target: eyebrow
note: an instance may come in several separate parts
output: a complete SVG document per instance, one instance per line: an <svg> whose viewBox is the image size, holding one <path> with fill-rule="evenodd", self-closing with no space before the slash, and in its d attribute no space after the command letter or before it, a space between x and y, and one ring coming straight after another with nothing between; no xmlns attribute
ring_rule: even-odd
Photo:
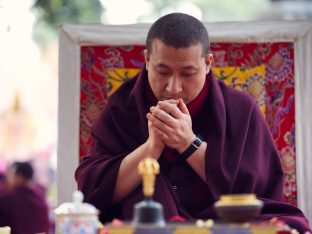
<svg viewBox="0 0 312 234"><path fill-rule="evenodd" d="M197 68L191 65L187 66L185 66L180 69L181 70L197 70ZM170 67L162 63L158 64L157 63L156 67L163 68L168 68Z"/></svg>
<svg viewBox="0 0 312 234"><path fill-rule="evenodd" d="M181 70L197 70L197 68L191 65L183 67L182 68Z"/></svg>

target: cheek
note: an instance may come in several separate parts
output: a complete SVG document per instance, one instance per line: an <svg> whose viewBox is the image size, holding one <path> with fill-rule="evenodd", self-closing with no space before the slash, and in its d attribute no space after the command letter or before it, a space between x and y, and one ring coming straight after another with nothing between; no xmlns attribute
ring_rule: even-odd
<svg viewBox="0 0 312 234"><path fill-rule="evenodd" d="M184 90L189 94L187 95L193 96L197 96L197 95L202 89L205 83L205 79L200 79L202 78L198 77L197 78L191 81L188 81L184 86ZM205 77L204 75L203 77Z"/></svg>
<svg viewBox="0 0 312 234"><path fill-rule="evenodd" d="M155 95L158 96L156 95L160 92L161 86L161 81L160 77L158 77L155 73L151 72L150 71L148 78L150 86Z"/></svg>
<svg viewBox="0 0 312 234"><path fill-rule="evenodd" d="M153 83L151 84L152 90L158 94L160 94L164 92L165 89L166 91L166 86L165 82L159 80L159 79L157 80L153 80Z"/></svg>

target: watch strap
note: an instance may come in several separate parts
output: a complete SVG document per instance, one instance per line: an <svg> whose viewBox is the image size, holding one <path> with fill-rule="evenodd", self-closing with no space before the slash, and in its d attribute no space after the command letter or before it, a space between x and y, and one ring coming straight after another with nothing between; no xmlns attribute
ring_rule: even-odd
<svg viewBox="0 0 312 234"><path fill-rule="evenodd" d="M198 134L195 139L190 145L184 152L180 154L180 158L184 160L185 160L189 157L199 148L203 141L202 137Z"/></svg>

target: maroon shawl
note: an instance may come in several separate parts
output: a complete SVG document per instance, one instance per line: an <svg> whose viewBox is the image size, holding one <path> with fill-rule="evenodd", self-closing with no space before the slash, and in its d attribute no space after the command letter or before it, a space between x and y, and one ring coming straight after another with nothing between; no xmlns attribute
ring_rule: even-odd
<svg viewBox="0 0 312 234"><path fill-rule="evenodd" d="M288 204L282 203L283 191L283 172L277 151L266 123L257 105L248 95L230 88L221 81L216 80L210 71L207 77L209 85L206 97L196 114L192 115L193 130L195 134L201 134L207 143L206 158L206 182L202 181L199 177L185 161L175 160L168 160L162 155L159 160L161 171L157 178L154 199L163 204L166 219L178 214L188 219L209 218L217 218L213 206L221 194L238 193L255 193L265 204L260 218L263 220L278 217L300 231L309 230L307 221L300 210ZM136 77L125 83L111 96L108 103L94 127L92 135L94 142L88 155L82 159L75 175L78 187L85 194L85 200L95 205L100 211L100 220L104 222L109 221L113 218L132 219L133 205L142 200L143 196L140 186L118 204L112 204L112 198L120 163L124 157L146 141L148 137L148 126L146 116L151 105L155 105L148 96L149 87L146 68L143 68L141 73Z"/></svg>

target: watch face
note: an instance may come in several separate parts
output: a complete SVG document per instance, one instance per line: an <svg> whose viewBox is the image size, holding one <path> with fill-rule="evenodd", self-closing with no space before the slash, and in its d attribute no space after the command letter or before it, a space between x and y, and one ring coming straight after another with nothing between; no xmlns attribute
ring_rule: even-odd
<svg viewBox="0 0 312 234"><path fill-rule="evenodd" d="M202 140L197 136L195 140L193 141L192 145L197 148L199 148L200 144L201 146Z"/></svg>

